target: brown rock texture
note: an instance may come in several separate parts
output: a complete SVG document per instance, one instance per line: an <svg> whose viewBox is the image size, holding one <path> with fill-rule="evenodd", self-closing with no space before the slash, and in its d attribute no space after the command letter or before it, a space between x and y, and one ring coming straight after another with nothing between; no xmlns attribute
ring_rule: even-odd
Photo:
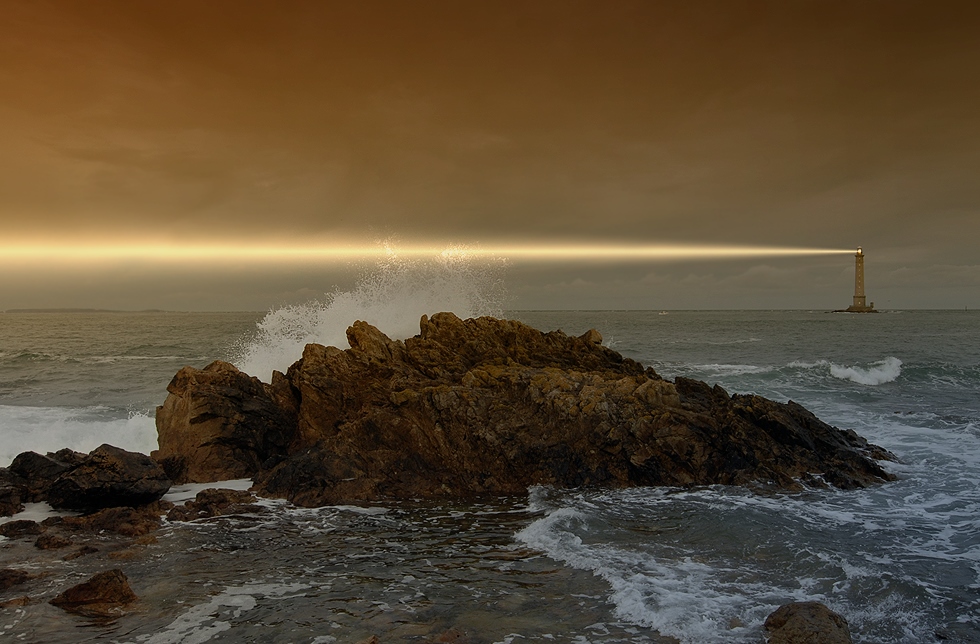
<svg viewBox="0 0 980 644"><path fill-rule="evenodd" d="M5 591L14 586L22 584L30 578L30 576L26 571L15 569L3 568L5 569L0 569L0 592Z"/></svg>
<svg viewBox="0 0 980 644"><path fill-rule="evenodd" d="M186 367L177 373L167 388L170 394L163 405L156 410L157 425L165 427L167 431L159 432L159 449L152 454L175 482L204 482L252 477L268 459L284 456L295 432L295 411L292 407L294 401L287 384L278 377L271 386L244 374L228 363L216 361L202 370Z"/></svg>
<svg viewBox="0 0 980 644"><path fill-rule="evenodd" d="M782 606L767 618L764 627L768 635L768 644L851 644L852 640L846 620L823 604L818 602L794 602Z"/></svg>
<svg viewBox="0 0 980 644"><path fill-rule="evenodd" d="M264 508L256 504L257 499L252 492L219 488L211 488L203 490L197 494L195 500L187 502L183 505L174 507L167 515L167 519L171 521L189 521L197 519L246 513L251 514L265 512Z"/></svg>
<svg viewBox="0 0 980 644"><path fill-rule="evenodd" d="M38 535L44 532L46 527L32 520L15 520L0 525L0 535L4 536L11 539L15 539L27 536L33 536Z"/></svg>
<svg viewBox="0 0 980 644"><path fill-rule="evenodd" d="M121 616L124 612L123 608L138 599L128 584L128 580L121 570L114 569L97 574L83 583L68 589L50 601L50 603L68 612L84 616L103 619Z"/></svg>
<svg viewBox="0 0 980 644"><path fill-rule="evenodd" d="M47 501L54 507L90 510L123 506L140 506L157 501L169 490L171 483L162 468L146 455L128 451L106 444L97 448L77 464L73 465L58 475L46 490Z"/></svg>
<svg viewBox="0 0 980 644"><path fill-rule="evenodd" d="M852 489L892 479L874 460L891 456L853 433L828 426L796 403L778 403L756 396L731 396L719 387L681 377L673 382L601 345L601 336L594 330L573 338L559 331L544 333L518 322L485 317L463 320L448 312L421 319L419 336L395 342L367 323L357 322L347 330L350 350L308 344L301 359L266 385L225 363L214 363L203 370L183 368L169 385L170 395L157 414L160 450L153 454L178 482L206 482L236 477L255 477L259 492L309 506L385 498L427 498L523 494L529 485L581 486L690 485L723 484L799 488L800 481Z"/></svg>

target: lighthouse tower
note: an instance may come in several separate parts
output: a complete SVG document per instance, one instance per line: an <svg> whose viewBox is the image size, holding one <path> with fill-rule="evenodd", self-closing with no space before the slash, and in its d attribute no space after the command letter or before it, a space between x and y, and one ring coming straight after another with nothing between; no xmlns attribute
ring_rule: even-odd
<svg viewBox="0 0 980 644"><path fill-rule="evenodd" d="M855 288L852 305L847 308L845 312L852 312L863 313L876 312L873 301L868 307L866 300L864 281L864 255L861 247L858 247L855 256Z"/></svg>

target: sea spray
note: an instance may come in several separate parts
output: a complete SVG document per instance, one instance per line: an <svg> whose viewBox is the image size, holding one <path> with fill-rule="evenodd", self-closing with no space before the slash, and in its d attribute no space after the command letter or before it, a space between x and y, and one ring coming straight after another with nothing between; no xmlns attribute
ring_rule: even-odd
<svg viewBox="0 0 980 644"><path fill-rule="evenodd" d="M406 259L392 255L359 280L352 290L329 293L323 299L272 310L258 323L254 334L243 343L235 366L250 374L269 381L274 370L284 371L300 357L306 344L315 343L347 348L346 329L356 320L366 321L394 339L405 339L418 333L420 316L448 310L463 318L487 315L500 316L503 298L502 261L468 256L464 250L453 250L428 259Z"/></svg>
<svg viewBox="0 0 980 644"><path fill-rule="evenodd" d="M831 364L830 371L833 376L845 380L849 380L858 384L875 386L893 381L900 376L902 363L897 357L888 357L882 360L872 364L867 368L854 367Z"/></svg>

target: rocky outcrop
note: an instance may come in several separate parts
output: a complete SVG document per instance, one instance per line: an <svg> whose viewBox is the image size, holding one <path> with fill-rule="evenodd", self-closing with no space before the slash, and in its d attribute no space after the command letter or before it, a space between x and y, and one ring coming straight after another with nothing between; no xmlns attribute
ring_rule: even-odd
<svg viewBox="0 0 980 644"><path fill-rule="evenodd" d="M270 386L244 374L228 363L217 361L202 370L186 367L177 373L168 387L170 394L163 406L156 408L157 425L168 429L159 433L159 450L152 454L173 480L180 482L206 482L250 477L271 459L281 459L294 439L296 420L293 395L287 384L278 376Z"/></svg>
<svg viewBox="0 0 980 644"><path fill-rule="evenodd" d="M818 602L794 602L782 606L769 616L764 625L768 637L767 644L851 644L852 640L846 620L823 604Z"/></svg>
<svg viewBox="0 0 980 644"><path fill-rule="evenodd" d="M78 464L67 469L58 475L46 490L47 501L54 507L87 510L115 507L144 505L158 500L169 490L171 483L160 466L146 455L128 451L108 445L102 445L94 450Z"/></svg>
<svg viewBox="0 0 980 644"><path fill-rule="evenodd" d="M103 619L110 619L123 615L125 607L138 599L129 585L128 580L121 570L115 569L97 574L85 582L66 590L51 600L50 603L68 612L88 617Z"/></svg>
<svg viewBox="0 0 980 644"><path fill-rule="evenodd" d="M4 509L5 490L11 490L11 497L16 498L19 507L9 508L18 511L23 508L22 502L46 501L55 508L89 511L112 507L139 506L155 502L169 490L171 483L162 468L149 456L103 444L87 455L67 450L42 455L34 452L24 452L17 456L8 468L0 471L0 515Z"/></svg>
<svg viewBox="0 0 980 644"><path fill-rule="evenodd" d="M797 403L778 403L756 396L730 395L721 388L681 377L673 382L601 345L601 336L593 330L574 338L559 331L543 333L518 322L488 318L461 320L448 312L421 319L420 334L403 342L391 340L371 325L357 321L347 332L350 350L308 344L301 359L266 385L225 363L214 363L203 370L183 368L169 385L170 395L157 414L160 450L153 454L178 482L207 482L233 477L255 477L260 492L309 506L371 499L523 494L529 485L602 486L733 484L799 488L802 482L853 489L893 478L875 462L890 455L849 432L826 425Z"/></svg>

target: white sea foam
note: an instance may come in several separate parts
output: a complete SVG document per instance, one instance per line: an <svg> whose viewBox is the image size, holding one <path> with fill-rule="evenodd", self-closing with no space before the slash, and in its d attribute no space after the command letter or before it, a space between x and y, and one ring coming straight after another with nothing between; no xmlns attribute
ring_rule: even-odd
<svg viewBox="0 0 980 644"><path fill-rule="evenodd" d="M902 361L896 357L890 356L872 363L864 367L841 365L825 360L809 361L795 361L788 364L788 368L813 370L826 373L835 378L869 386L875 386L895 381L902 373Z"/></svg>
<svg viewBox="0 0 980 644"><path fill-rule="evenodd" d="M244 612L252 611L257 605L257 597L274 599L278 601L296 594L309 587L307 584L295 583L291 584L249 584L237 587L229 587L206 602L191 607L161 631L153 635L136 637L136 641L146 644L200 644L232 628L231 620L240 618Z"/></svg>
<svg viewBox="0 0 980 644"><path fill-rule="evenodd" d="M454 252L424 260L408 260L391 257L359 281L352 290L327 294L323 300L272 310L258 323L255 336L243 347L235 365L246 372L266 380L270 379L273 370L284 371L301 356L304 346L310 342L347 348L346 329L356 320L369 322L394 339L405 339L418 333L420 316L449 310L463 318L485 315L500 315L503 290L499 262L467 257L465 252Z"/></svg>
<svg viewBox="0 0 980 644"><path fill-rule="evenodd" d="M516 538L531 547L545 552L551 557L579 569L588 570L608 583L612 591L610 599L619 618L629 623L656 630L663 635L675 637L684 642L710 642L737 641L753 632L745 626L732 626L731 617L738 615L742 622L756 626L779 604L765 602L771 590L765 584L745 582L736 585L720 583L716 568L688 557L670 562L661 562L646 552L601 544L587 544L575 532L587 533L586 516L574 508L561 507L517 533Z"/></svg>
<svg viewBox="0 0 980 644"><path fill-rule="evenodd" d="M880 361L873 363L866 368L830 364L830 372L834 377L844 380L849 380L859 384L876 386L896 380L901 374L902 361L895 357L888 357Z"/></svg>
<svg viewBox="0 0 980 644"><path fill-rule="evenodd" d="M105 419L105 408L58 408L0 405L0 466L8 466L15 456L24 451L35 451L41 453L67 448L82 452L88 452L105 443L132 451L147 453L157 448L157 439L154 419L147 414L131 413L127 418Z"/></svg>

